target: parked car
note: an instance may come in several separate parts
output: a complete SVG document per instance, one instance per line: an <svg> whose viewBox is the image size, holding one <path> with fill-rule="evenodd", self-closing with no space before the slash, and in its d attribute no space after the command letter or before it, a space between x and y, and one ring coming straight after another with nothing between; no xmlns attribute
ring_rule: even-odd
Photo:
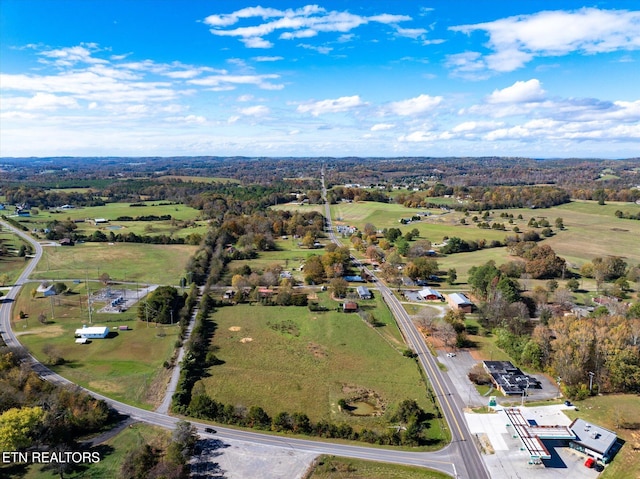
<svg viewBox="0 0 640 479"><path fill-rule="evenodd" d="M451 352L452 353L447 353L446 356L451 358L456 356L456 354Z"/></svg>

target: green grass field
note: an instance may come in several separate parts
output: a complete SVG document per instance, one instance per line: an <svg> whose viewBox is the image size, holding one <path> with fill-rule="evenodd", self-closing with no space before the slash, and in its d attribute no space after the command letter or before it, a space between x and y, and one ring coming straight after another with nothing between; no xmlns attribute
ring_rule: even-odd
<svg viewBox="0 0 640 479"><path fill-rule="evenodd" d="M610 395L596 396L574 403L578 407L577 411L565 411L571 419L580 418L611 430L615 432L626 443L601 475L602 479L632 479L640 477L640 462L638 458L638 451L633 448L640 448L640 429L625 429L620 426L624 423L635 423L636 427L640 427L640 396L628 394L629 395Z"/></svg>
<svg viewBox="0 0 640 479"><path fill-rule="evenodd" d="M383 463L330 456L323 456L318 457L313 472L304 479L444 479L450 476L423 468L395 465Z"/></svg>
<svg viewBox="0 0 640 479"><path fill-rule="evenodd" d="M105 272L114 280L145 283L177 285L185 273L185 267L190 257L196 250L197 246L179 245L156 245L133 243L84 243L69 247L45 247L43 256L32 276L37 279L93 279L97 279Z"/></svg>
<svg viewBox="0 0 640 479"><path fill-rule="evenodd" d="M365 324L358 315L334 312L338 304L333 302L333 311L320 313L299 307L273 307L258 305L239 305L219 309L212 317L219 324L212 343L218 349L216 356L226 363L209 369L211 376L202 380L196 389L203 387L212 397L221 402L247 406L260 405L272 416L282 411L305 413L313 420L327 419L337 423L347 422L356 427L382 426L400 401L407 398L416 399L425 410L433 411L415 362L402 356L398 332L387 334L383 330L397 328L393 323L374 329ZM386 412L382 418L349 416L339 411L337 404L339 399L349 399L357 388L377 394ZM266 324L287 321L295 325L296 333L290 334L273 330ZM430 437L444 439L445 434L435 420L428 432ZM321 293L320 304L328 304L327 293Z"/></svg>
<svg viewBox="0 0 640 479"><path fill-rule="evenodd" d="M168 372L162 366L163 362L171 358L179 331L177 326L156 327L153 323L148 324L136 320L137 308L119 314L97 313L92 314L92 325L115 328L119 325L128 325L131 330L114 332L114 337L93 340L88 344L75 344L74 331L88 323L88 315L84 284L71 285L73 294L44 299L40 294L33 298L32 292L38 284L30 283L24 287L14 306L12 327L21 341L38 359L46 364L50 360L44 350L47 345L55 348L59 356L65 359L65 364L51 367L58 373L74 382L112 398L149 409L163 393ZM47 324L39 324L38 317L43 312L47 318ZM17 316L21 310L29 316L21 321ZM97 285L91 285L92 292L96 289ZM85 304L81 312L81 303Z"/></svg>
<svg viewBox="0 0 640 479"><path fill-rule="evenodd" d="M25 258L16 256L21 245L26 244L22 239L10 232L6 231L0 231L0 242L7 250L7 254L0 256L0 279L1 277L0 286L7 284L13 284L25 266Z"/></svg>
<svg viewBox="0 0 640 479"><path fill-rule="evenodd" d="M28 218L20 218L20 223L31 229L44 229L53 220L64 221L62 220L84 221L77 224L78 228L76 232L89 236L98 230L108 235L111 231L115 234L124 234L131 232L140 235L167 235L181 238L194 233L205 235L207 228L207 222L199 219L200 211L182 204L160 204L163 202L139 202L147 206L131 206L131 203L109 203L103 206L70 208L72 209L41 211ZM133 217L150 215L171 215L172 220L156 221L116 221L116 218L127 216ZM104 218L110 222L96 225L91 221L97 218ZM195 221L194 225L185 228L181 227L180 222Z"/></svg>

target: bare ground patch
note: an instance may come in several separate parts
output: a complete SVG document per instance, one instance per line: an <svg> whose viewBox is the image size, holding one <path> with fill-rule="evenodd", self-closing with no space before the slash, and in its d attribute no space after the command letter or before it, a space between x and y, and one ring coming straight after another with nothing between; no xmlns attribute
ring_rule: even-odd
<svg viewBox="0 0 640 479"><path fill-rule="evenodd" d="M242 343L246 343L254 341L252 340L254 339L250 337L247 337L240 339L241 344Z"/></svg>
<svg viewBox="0 0 640 479"><path fill-rule="evenodd" d="M92 381L88 383L89 389L99 390L103 393L109 394L112 393L124 393L124 385L113 381L101 380L99 381Z"/></svg>
<svg viewBox="0 0 640 479"><path fill-rule="evenodd" d="M54 325L52 326L41 327L32 329L28 331L16 332L16 336L26 335L31 334L37 334L45 338L51 338L60 336L65 333L61 325Z"/></svg>
<svg viewBox="0 0 640 479"><path fill-rule="evenodd" d="M309 342L307 345L307 350L312 354L314 358L320 359L324 359L328 357L327 349L323 346L313 342Z"/></svg>
<svg viewBox="0 0 640 479"><path fill-rule="evenodd" d="M232 326L228 328L229 331L236 332L241 330L241 327L237 326Z"/></svg>

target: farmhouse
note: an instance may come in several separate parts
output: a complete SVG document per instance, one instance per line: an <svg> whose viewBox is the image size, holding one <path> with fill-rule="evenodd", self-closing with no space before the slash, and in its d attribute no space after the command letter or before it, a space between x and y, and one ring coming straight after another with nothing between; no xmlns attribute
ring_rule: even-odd
<svg viewBox="0 0 640 479"><path fill-rule="evenodd" d="M102 218L96 218L93 220L95 225L100 224L108 223L109 221L108 219Z"/></svg>
<svg viewBox="0 0 640 479"><path fill-rule="evenodd" d="M602 427L587 422L579 418L573 421L569 427L576 437L569 443L569 447L585 454L606 463L610 461L615 451L614 447L617 441L617 437L615 433Z"/></svg>
<svg viewBox="0 0 640 479"><path fill-rule="evenodd" d="M462 311L466 313L471 313L473 308L473 304L464 294L460 293L453 293L448 296L448 303L450 307L454 310Z"/></svg>
<svg viewBox="0 0 640 479"><path fill-rule="evenodd" d="M101 339L106 338L109 332L109 328L105 326L89 327L85 325L82 327L84 328L76 329L75 334L76 337L90 339Z"/></svg>
<svg viewBox="0 0 640 479"><path fill-rule="evenodd" d="M372 295L370 291L367 287L363 286L358 286L356 290L357 290L357 294L359 295L360 299L371 299Z"/></svg>
<svg viewBox="0 0 640 479"><path fill-rule="evenodd" d="M429 288L424 288L418 292L418 295L424 300L434 301L437 300L442 300L443 298L442 294L436 290Z"/></svg>
<svg viewBox="0 0 640 479"><path fill-rule="evenodd" d="M74 241L69 238L64 238L59 241L60 246L74 246Z"/></svg>

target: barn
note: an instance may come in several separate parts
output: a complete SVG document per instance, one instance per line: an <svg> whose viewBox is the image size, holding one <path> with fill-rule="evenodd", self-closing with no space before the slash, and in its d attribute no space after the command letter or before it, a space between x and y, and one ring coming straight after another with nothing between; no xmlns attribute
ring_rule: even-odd
<svg viewBox="0 0 640 479"><path fill-rule="evenodd" d="M462 311L466 313L471 313L473 309L473 304L464 294L460 293L453 293L448 296L448 303L450 307L454 310Z"/></svg>

